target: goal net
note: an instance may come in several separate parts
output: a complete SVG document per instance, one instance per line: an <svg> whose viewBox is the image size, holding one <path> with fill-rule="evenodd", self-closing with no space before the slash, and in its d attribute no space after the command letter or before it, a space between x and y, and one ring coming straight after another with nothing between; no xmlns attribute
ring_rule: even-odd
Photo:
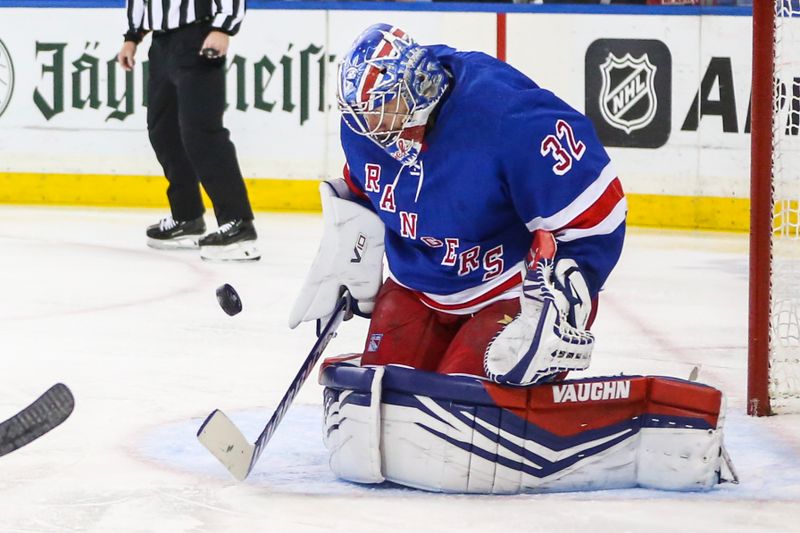
<svg viewBox="0 0 800 533"><path fill-rule="evenodd" d="M750 336L748 399L748 413L762 415L784 412L800 412L800 135L800 60L796 59L800 45L800 0L774 0L753 3L753 84L752 107Z"/></svg>

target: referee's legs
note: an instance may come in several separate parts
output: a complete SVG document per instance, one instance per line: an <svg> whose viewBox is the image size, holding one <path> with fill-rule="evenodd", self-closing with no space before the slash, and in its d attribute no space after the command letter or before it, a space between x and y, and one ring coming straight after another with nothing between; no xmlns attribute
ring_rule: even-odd
<svg viewBox="0 0 800 533"><path fill-rule="evenodd" d="M182 140L188 156L213 204L217 220L221 224L237 219L252 220L253 214L235 151L229 132L223 125L223 116L225 105L225 72L223 63L213 64L204 62L194 67L183 69L175 76L179 103L179 120Z"/></svg>
<svg viewBox="0 0 800 533"><path fill-rule="evenodd" d="M151 68L148 88L149 96L147 115L147 122L150 141L159 162L169 183L167 194L173 218L180 221L193 220L201 216L204 212L197 175L184 149L181 139L179 126L178 105L176 88L168 78L167 73L158 65L152 66L159 61L151 57Z"/></svg>

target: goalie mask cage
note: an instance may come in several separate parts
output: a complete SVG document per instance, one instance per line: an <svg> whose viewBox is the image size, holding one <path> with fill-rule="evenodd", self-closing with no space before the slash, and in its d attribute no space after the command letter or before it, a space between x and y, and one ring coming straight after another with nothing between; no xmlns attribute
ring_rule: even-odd
<svg viewBox="0 0 800 533"><path fill-rule="evenodd" d="M751 170L750 288L748 378L747 408L749 414L760 416L783 412L800 412L800 219L798 208L800 195L800 60L795 59L800 48L800 0L753 0L753 40Z"/></svg>

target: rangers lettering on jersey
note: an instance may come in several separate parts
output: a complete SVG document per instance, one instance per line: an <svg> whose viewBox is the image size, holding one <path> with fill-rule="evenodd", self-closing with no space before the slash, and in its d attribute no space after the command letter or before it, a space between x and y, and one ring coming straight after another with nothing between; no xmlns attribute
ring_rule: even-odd
<svg viewBox="0 0 800 533"><path fill-rule="evenodd" d="M401 227L401 235L411 239L416 239L418 213L411 213L404 211L400 211Z"/></svg>
<svg viewBox="0 0 800 533"><path fill-rule="evenodd" d="M459 238L445 238L446 249L443 258L441 262L442 265L451 266L455 265L457 260L456 251L459 246Z"/></svg>
<svg viewBox="0 0 800 533"><path fill-rule="evenodd" d="M629 398L630 392L630 381L624 380L619 381L601 382L593 382L559 385L553 386L553 399L554 403L597 401Z"/></svg>
<svg viewBox="0 0 800 533"><path fill-rule="evenodd" d="M365 173L366 177L365 186L365 190L369 192L378 192L381 172L381 167L378 165L370 163L365 164Z"/></svg>
<svg viewBox="0 0 800 533"><path fill-rule="evenodd" d="M387 184L384 188L382 196L380 202L380 208L381 210L393 213L396 211L396 206L394 198L394 186L391 184Z"/></svg>
<svg viewBox="0 0 800 533"><path fill-rule="evenodd" d="M503 246L500 245L488 251L487 251L483 258L483 265L485 272L483 277L483 281L488 281L498 276L503 270L504 263L503 256Z"/></svg>

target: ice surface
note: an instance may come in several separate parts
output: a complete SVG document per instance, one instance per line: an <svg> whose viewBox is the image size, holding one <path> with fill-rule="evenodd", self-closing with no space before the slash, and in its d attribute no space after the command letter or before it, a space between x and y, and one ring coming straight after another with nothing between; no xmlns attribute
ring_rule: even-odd
<svg viewBox="0 0 800 533"><path fill-rule="evenodd" d="M631 490L498 497L431 494L387 484L376 487L337 481L328 469L321 437L321 388L310 378L247 482L238 484L195 439L195 431L213 408L223 409L252 439L258 434L313 343L313 324L287 329L288 312L316 249L322 221L315 215L257 214L263 260L252 264L203 263L195 252L160 252L146 248L143 228L163 214L145 210L0 207L0 387L0 420L10 416L59 380L69 384L77 399L74 415L62 426L27 447L0 459L0 532L90 532L409 531L453 532L470 531L715 531L800 531L800 416L753 419L744 415L747 320L747 239L742 235L631 230L621 262L601 296L592 368L583 375L605 375L623 372L688 376L694 366L700 366L700 380L723 389L729 400L726 442L743 482L702 494ZM327 354L360 350L367 322L357 318L342 325ZM227 281L242 297L243 312L230 318L216 305L215 288Z"/></svg>

